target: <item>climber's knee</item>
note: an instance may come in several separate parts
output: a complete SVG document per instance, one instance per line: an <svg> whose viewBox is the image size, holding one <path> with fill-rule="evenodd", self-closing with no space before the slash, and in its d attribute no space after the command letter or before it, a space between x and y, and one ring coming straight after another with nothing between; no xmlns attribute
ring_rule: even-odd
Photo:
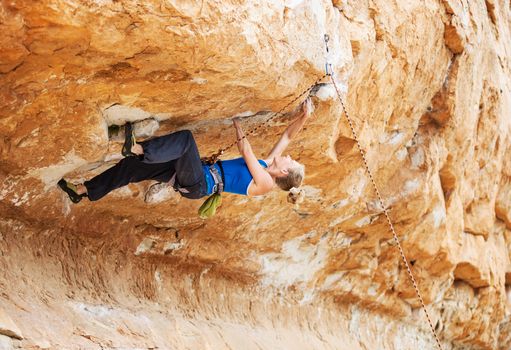
<svg viewBox="0 0 511 350"><path fill-rule="evenodd" d="M193 135L191 131L189 130L182 130L175 133L179 134L182 137L188 140L188 139L192 139L193 137Z"/></svg>

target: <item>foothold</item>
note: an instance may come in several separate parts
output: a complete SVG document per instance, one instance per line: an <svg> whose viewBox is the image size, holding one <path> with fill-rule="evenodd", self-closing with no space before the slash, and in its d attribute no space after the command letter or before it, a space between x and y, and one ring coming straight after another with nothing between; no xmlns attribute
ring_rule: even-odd
<svg viewBox="0 0 511 350"><path fill-rule="evenodd" d="M133 253L137 256L147 252L152 249L155 245L156 243L152 238L148 237L146 237L139 245L137 248L135 253Z"/></svg>
<svg viewBox="0 0 511 350"><path fill-rule="evenodd" d="M178 242L167 242L164 247L163 249L163 253L166 255L172 254L175 251L180 249L184 247L185 243L183 240L179 240Z"/></svg>
<svg viewBox="0 0 511 350"><path fill-rule="evenodd" d="M156 119L152 118L148 118L143 120L132 123L133 131L136 138L146 138L154 136L154 135L159 128L159 123ZM108 125L108 136L111 141L118 142L122 142L125 138L125 126L121 126L116 124Z"/></svg>

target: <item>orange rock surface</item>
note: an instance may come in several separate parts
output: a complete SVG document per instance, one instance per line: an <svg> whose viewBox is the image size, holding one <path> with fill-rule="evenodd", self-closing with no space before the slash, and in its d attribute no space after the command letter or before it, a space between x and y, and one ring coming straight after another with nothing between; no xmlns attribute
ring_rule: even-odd
<svg viewBox="0 0 511 350"><path fill-rule="evenodd" d="M378 188L385 202L444 349L509 349L511 345L511 90L511 9L509 0L451 0L225 1L5 0L0 5L0 313L0 346L11 348L305 349L434 349L435 342L368 177L345 115L329 79L314 98L315 114L289 148L289 153L306 166L306 181L290 203L287 193L275 191L258 199L226 194L216 217L203 221L196 213L201 201L185 200L166 188L147 204L148 181L118 189L100 201L72 204L56 185L61 176L77 182L92 177L120 159L120 137L109 137L108 126L136 122L140 138L183 129L192 129L203 156L231 143L235 137L230 118L241 115L247 131L265 121L323 76L326 58L333 65L336 79ZM249 138L254 150L263 158L292 118L289 113L277 117ZM328 55L323 38L325 32L330 36ZM234 147L223 158L238 156Z"/></svg>

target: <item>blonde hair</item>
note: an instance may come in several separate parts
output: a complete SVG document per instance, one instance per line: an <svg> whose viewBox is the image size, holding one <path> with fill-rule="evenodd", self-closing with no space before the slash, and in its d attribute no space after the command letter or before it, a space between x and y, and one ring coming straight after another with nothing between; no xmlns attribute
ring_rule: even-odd
<svg viewBox="0 0 511 350"><path fill-rule="evenodd" d="M285 176L280 176L275 178L275 181L278 187L285 191L289 191L292 187L298 188L301 184L303 180L304 176L304 167L301 163L296 166L292 167L288 169L288 174Z"/></svg>

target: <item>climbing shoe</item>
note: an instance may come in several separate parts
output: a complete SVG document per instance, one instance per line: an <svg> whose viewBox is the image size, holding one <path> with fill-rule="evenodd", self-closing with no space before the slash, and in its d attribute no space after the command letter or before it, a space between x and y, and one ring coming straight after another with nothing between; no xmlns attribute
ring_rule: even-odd
<svg viewBox="0 0 511 350"><path fill-rule="evenodd" d="M74 203L79 203L83 197L87 197L87 194L79 194L77 193L77 189L75 185L71 183L69 183L63 179L62 179L58 181L58 186L69 196L70 200Z"/></svg>
<svg viewBox="0 0 511 350"><path fill-rule="evenodd" d="M217 193L214 193L202 204L198 211L199 217L203 219L206 219L211 217L215 215L217 207L221 206L222 200L221 195Z"/></svg>
<svg viewBox="0 0 511 350"><path fill-rule="evenodd" d="M138 156L136 154L131 151L132 147L135 145L136 141L134 133L134 129L132 123L128 122L125 125L125 140L123 145L122 152L121 152L124 157L134 156Z"/></svg>

